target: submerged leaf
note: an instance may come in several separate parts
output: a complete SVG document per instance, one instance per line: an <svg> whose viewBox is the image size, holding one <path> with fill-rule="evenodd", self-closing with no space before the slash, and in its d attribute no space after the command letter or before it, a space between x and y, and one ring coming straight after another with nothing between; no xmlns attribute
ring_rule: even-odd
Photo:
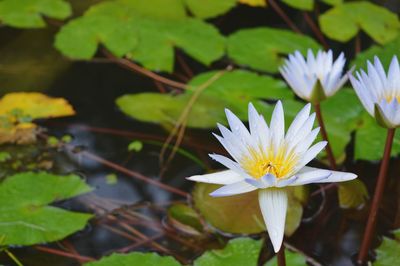
<svg viewBox="0 0 400 266"><path fill-rule="evenodd" d="M0 235L3 240L1 245L30 245L55 241L63 238L83 228L92 215L88 214L67 211L53 206L48 206L51 202L67 199L91 191L90 187L76 175L60 176L50 174L42 172L38 173L27 172L7 177L0 185Z"/></svg>
<svg viewBox="0 0 400 266"><path fill-rule="evenodd" d="M194 204L206 220L206 221L219 230L229 233L240 234L252 234L264 232L266 230L263 218L259 206L258 195L257 191L247 193L228 197L212 197L208 195L221 186L217 185L202 183L196 183L193 193ZM285 225L285 234L289 236L294 233L300 224L303 211L303 207L301 203L305 197L298 198L297 195L305 195L294 191L299 190L305 190L303 186L296 187L288 188L289 201L287 215L287 221ZM239 208L241 211L240 215L236 215Z"/></svg>
<svg viewBox="0 0 400 266"><path fill-rule="evenodd" d="M237 238L229 241L227 245L223 249L219 250L214 250L208 251L194 261L193 265L196 266L245 266L257 265L258 258L260 250L262 245L262 241L244 237L242 238Z"/></svg>
<svg viewBox="0 0 400 266"><path fill-rule="evenodd" d="M71 9L70 5L67 1L61 0L2 0L0 3L0 22L4 24L19 28L38 28L46 26L44 19L41 17L44 16L56 19L65 19L71 15Z"/></svg>
<svg viewBox="0 0 400 266"><path fill-rule="evenodd" d="M237 31L229 36L227 43L228 56L233 59L236 63L256 69L274 73L278 72L279 65L281 66L286 55L297 50L304 53L309 49L318 50L321 46L311 38L306 36L297 34L287 30L264 27L261 28L245 29Z"/></svg>
<svg viewBox="0 0 400 266"><path fill-rule="evenodd" d="M114 253L110 256L104 257L98 261L86 263L85 266L132 266L136 265L145 266L155 266L153 265L162 266L180 266L182 265L173 258L174 257L168 256L161 256L155 253L147 253L134 252L127 254L120 254Z"/></svg>
<svg viewBox="0 0 400 266"><path fill-rule="evenodd" d="M201 223L199 214L192 208L187 205L180 203L171 205L168 209L168 217L169 221L173 226L182 231L187 233L196 235L200 234L203 230L203 224Z"/></svg>
<svg viewBox="0 0 400 266"><path fill-rule="evenodd" d="M338 194L340 207L344 209L352 208L355 209L362 208L369 197L368 191L364 183L360 179L356 179L351 181L339 183Z"/></svg>
<svg viewBox="0 0 400 266"><path fill-rule="evenodd" d="M400 27L400 23L396 14L383 7L374 4L366 1L360 1L358 2L350 2L341 4L336 6L320 16L319 21L323 33L332 39L342 42L346 42L357 35L360 30L362 30L377 42L383 44L393 40L398 34ZM373 14L373 19L371 19L371 14Z"/></svg>

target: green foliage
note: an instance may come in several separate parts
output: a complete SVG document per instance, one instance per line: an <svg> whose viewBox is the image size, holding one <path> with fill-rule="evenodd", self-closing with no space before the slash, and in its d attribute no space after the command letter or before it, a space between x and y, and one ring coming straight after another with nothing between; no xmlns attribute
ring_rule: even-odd
<svg viewBox="0 0 400 266"><path fill-rule="evenodd" d="M219 1L211 0L185 0L185 2L188 8L196 17L203 18L208 18L217 16L226 12L232 8L236 5L237 0L217 0Z"/></svg>
<svg viewBox="0 0 400 266"><path fill-rule="evenodd" d="M262 244L262 240L254 240L250 238L237 238L232 240L226 245L224 249L207 251L203 255L196 259L193 265L196 266L245 266L257 265L258 258L259 254Z"/></svg>
<svg viewBox="0 0 400 266"><path fill-rule="evenodd" d="M197 128L214 128L217 122L224 123L225 119L224 108L229 108L236 113L243 119L247 119L247 106L249 101L253 101L263 112L266 115L271 113L272 107L268 104L263 103L257 100L263 98L272 100L283 99L289 99L293 97L292 91L288 90L283 82L267 76L261 76L250 72L237 70L225 74L204 90L198 100L194 105L189 116L187 126ZM195 90L202 84L211 78L216 72L207 72L196 77L190 81L189 88L185 93L175 96L167 94L151 93L142 93L122 96L116 101L119 108L128 115L142 121L174 125Z"/></svg>
<svg viewBox="0 0 400 266"><path fill-rule="evenodd" d="M283 2L290 6L298 9L305 10L309 11L313 9L314 5L314 0L282 0L282 2Z"/></svg>
<svg viewBox="0 0 400 266"><path fill-rule="evenodd" d="M38 173L27 172L7 177L0 185L0 235L3 240L1 245L31 245L59 240L83 228L92 215L73 212L47 205L53 202L66 199L91 191L90 187L76 175L60 176L49 174L44 172Z"/></svg>
<svg viewBox="0 0 400 266"><path fill-rule="evenodd" d="M84 266L131 266L135 265L146 266L155 266L153 265L162 266L178 266L182 265L173 258L174 257L168 256L161 256L155 253L147 253L134 252L127 254L119 254L115 253L107 257L103 257L101 260L84 264Z"/></svg>
<svg viewBox="0 0 400 266"><path fill-rule="evenodd" d="M266 231L265 226L259 207L258 192L256 191L229 197L212 197L208 195L221 186L217 185L202 183L197 183L193 192L193 198L195 206L201 213L208 223L219 230L229 233L242 234L253 234ZM303 186L287 188L289 197L287 216L287 220L285 224L285 233L288 237L293 234L300 224L303 211L302 203L307 201L308 194ZM242 210L239 216L236 214L238 209Z"/></svg>
<svg viewBox="0 0 400 266"><path fill-rule="evenodd" d="M57 19L65 19L71 15L71 8L68 2L61 0L2 0L0 3L0 22L7 25L19 28L38 28L45 27L46 23L42 17L42 15L52 18Z"/></svg>
<svg viewBox="0 0 400 266"><path fill-rule="evenodd" d="M128 147L128 151L140 152L141 151L143 147L143 143L140 141L136 140L129 143Z"/></svg>
<svg viewBox="0 0 400 266"><path fill-rule="evenodd" d="M307 266L306 260L305 260L304 256L301 255L297 253L286 250L285 253L286 264L292 266ZM264 265L266 266L278 266L277 257L275 256Z"/></svg>
<svg viewBox="0 0 400 266"><path fill-rule="evenodd" d="M5 162L9 160L10 158L11 160L11 154L7 152L0 152L0 162Z"/></svg>
<svg viewBox="0 0 400 266"><path fill-rule="evenodd" d="M360 127L356 132L355 147L354 155L355 159L372 160L381 160L383 152L385 143L385 138L387 130L384 128L380 127L377 123L368 113L363 113L363 121ZM400 154L400 132L397 130L393 144L391 154L393 156Z"/></svg>
<svg viewBox="0 0 400 266"><path fill-rule="evenodd" d="M355 209L363 207L369 197L368 191L364 183L360 179L356 179L351 181L339 183L338 193L339 203L340 207L344 209L350 208Z"/></svg>
<svg viewBox="0 0 400 266"><path fill-rule="evenodd" d="M203 226L200 220L199 214L192 208L189 206L181 203L177 203L172 205L168 208L168 218L171 223L176 227L178 227L183 230L186 231L191 231L195 230L195 232L202 232L203 230Z"/></svg>
<svg viewBox="0 0 400 266"><path fill-rule="evenodd" d="M397 38L390 42L384 45L385 46L374 45L358 54L353 62L352 60L352 65L356 65L357 69L362 69L367 70L367 60L373 62L375 56L379 57L380 60L384 66L389 66L390 63L394 55L400 56L400 37Z"/></svg>
<svg viewBox="0 0 400 266"><path fill-rule="evenodd" d="M227 46L228 56L233 59L236 63L256 69L273 73L278 72L278 68L282 65L285 55L298 50L304 54L309 48L315 50L319 49L320 45L311 38L306 36L297 34L290 31L265 27L261 28L245 29L236 32L230 35L227 41Z"/></svg>
<svg viewBox="0 0 400 266"><path fill-rule="evenodd" d="M320 16L319 21L322 31L330 38L342 42L346 42L357 35L360 29L362 30L378 43L383 44L393 40L398 34L400 27L400 23L397 15L382 7L366 1L360 1L358 2L349 2L336 6ZM371 18L371 14L373 14L373 18Z"/></svg>
<svg viewBox="0 0 400 266"><path fill-rule="evenodd" d="M400 250L400 230L398 229L393 232L395 237L395 239L389 239L391 238L384 237L382 243L376 251L377 254L376 261L371 265L376 266L386 266L399 265L400 263L400 256L399 258Z"/></svg>
<svg viewBox="0 0 400 266"><path fill-rule="evenodd" d="M115 173L111 173L105 176L106 182L109 185L114 185L118 183L118 177Z"/></svg>
<svg viewBox="0 0 400 266"><path fill-rule="evenodd" d="M110 51L118 57L125 55L152 70L172 72L174 63L174 48L181 48L188 54L202 63L207 65L222 56L224 52L224 39L215 27L198 19L188 17L171 19L157 18L142 9L148 6L142 6L143 1L125 0L119 0L110 2L101 3L90 8L84 16L71 21L60 30L56 37L55 46L64 54L72 58L87 59L93 57L97 49L98 44L102 44ZM168 10L169 8L162 9L157 7L157 10Z"/></svg>

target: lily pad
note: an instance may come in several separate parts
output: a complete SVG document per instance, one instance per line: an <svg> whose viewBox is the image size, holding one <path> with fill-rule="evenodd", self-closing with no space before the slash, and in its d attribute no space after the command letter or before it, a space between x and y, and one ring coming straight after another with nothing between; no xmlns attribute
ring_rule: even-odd
<svg viewBox="0 0 400 266"><path fill-rule="evenodd" d="M304 53L309 49L317 50L321 47L316 41L309 37L297 34L287 30L264 27L258 28L240 30L230 35L227 41L227 48L228 56L235 61L238 65L248 66L255 69L273 73L277 73L279 66L281 66L286 55L297 50Z"/></svg>
<svg viewBox="0 0 400 266"><path fill-rule="evenodd" d="M304 256L298 253L293 252L288 250L285 251L285 256L286 264L292 266L307 266L306 260ZM264 265L266 266L278 266L277 257L275 256Z"/></svg>
<svg viewBox="0 0 400 266"><path fill-rule="evenodd" d="M217 229L227 233L240 234L254 234L263 232L266 230L263 218L259 208L258 195L257 191L247 193L228 197L213 197L209 196L210 193L220 187L220 185L207 184L203 183L197 183L193 192L193 199L196 207L207 221L211 225ZM297 193L296 190L303 190L307 188L301 186L299 187L288 188L289 201L288 205L287 220L285 226L285 234L289 236L294 233L300 224L303 208L301 202L305 202L305 198L298 198L299 195L309 196L307 193ZM237 212L239 208L241 212L239 216Z"/></svg>
<svg viewBox="0 0 400 266"><path fill-rule="evenodd" d="M228 242L228 243L223 249L219 250L214 250L208 251L194 261L193 266L245 266L257 265L258 258L259 254L262 244L262 240L256 240L249 238L237 238Z"/></svg>
<svg viewBox="0 0 400 266"><path fill-rule="evenodd" d="M400 23L397 15L385 8L366 1L359 1L355 2L347 2L336 6L326 12L319 17L319 23L324 34L330 38L342 42L346 42L356 36L360 30L362 30L378 43L383 44L393 40L398 34L400 27ZM371 14L373 14L373 19L371 19Z"/></svg>
<svg viewBox="0 0 400 266"><path fill-rule="evenodd" d="M168 256L161 256L155 253L147 253L133 252L128 254L119 254L115 253L109 256L103 258L98 261L86 263L83 265L88 266L131 266L135 265L146 266L155 266L153 265L162 266L180 266L182 265L173 258L174 257Z"/></svg>
<svg viewBox="0 0 400 266"><path fill-rule="evenodd" d="M20 93L11 93L7 94L0 99L0 116L6 116L12 114L16 111L20 112L24 116L28 116L33 119L46 118L58 117L74 115L75 113L72 106L63 98L53 98L40 93L26 93L22 92Z"/></svg>
<svg viewBox="0 0 400 266"><path fill-rule="evenodd" d="M267 0L238 0L239 2L239 3L248 5L254 7L266 7L267 5Z"/></svg>
<svg viewBox="0 0 400 266"><path fill-rule="evenodd" d="M396 265L400 264L400 257L397 255L400 254L400 230L398 229L393 232L395 237L395 239L391 239L387 237L384 237L382 243L376 251L377 255L376 260L374 261L372 265L377 266L389 266Z"/></svg>
<svg viewBox="0 0 400 266"><path fill-rule="evenodd" d="M283 0L281 1L292 7L297 9L309 11L313 10L314 6L315 0ZM330 5L337 5L342 3L344 1L342 0L320 0L320 1Z"/></svg>
<svg viewBox="0 0 400 266"><path fill-rule="evenodd" d="M115 55L120 57L125 55L152 70L172 72L174 63L174 48L181 48L188 54L200 62L207 65L223 55L225 42L223 38L215 27L199 19L188 17L170 19L154 17L152 12L146 12L146 8L137 1L131 0L119 0L101 3L91 7L82 17L73 20L62 28L56 37L55 46L66 56L79 59L88 59L94 56L99 44L102 44ZM164 10L158 7L157 10Z"/></svg>
<svg viewBox="0 0 400 266"><path fill-rule="evenodd" d="M91 188L81 179L77 175L59 176L43 172L39 173L26 172L10 176L0 183L0 235L2 239L2 245L30 245L55 241L62 239L71 234L83 228L92 215L68 211L52 206L47 205L53 202L67 199L91 191Z"/></svg>
<svg viewBox="0 0 400 266"><path fill-rule="evenodd" d="M0 23L19 28L38 28L45 27L46 24L42 16L44 16L55 19L65 19L71 15L71 9L70 5L67 1L61 0L17 0L19 1L11 0L2 0L0 3Z"/></svg>

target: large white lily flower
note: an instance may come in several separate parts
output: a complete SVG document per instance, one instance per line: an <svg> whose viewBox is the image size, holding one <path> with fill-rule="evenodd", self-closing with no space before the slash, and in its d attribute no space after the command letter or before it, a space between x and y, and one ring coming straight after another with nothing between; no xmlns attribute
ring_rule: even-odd
<svg viewBox="0 0 400 266"><path fill-rule="evenodd" d="M389 67L388 74L386 75L385 71L378 57L375 56L373 65L370 61L367 62L368 66L368 75L362 69L360 72L356 72L356 78L351 75L350 80L360 100L365 108L371 116L375 117L379 124L388 128L395 128L400 126L400 69L398 60L396 56L394 56Z"/></svg>
<svg viewBox="0 0 400 266"><path fill-rule="evenodd" d="M259 190L259 202L266 226L275 251L279 252L283 239L288 200L284 186L295 186L313 183L338 182L351 180L356 178L356 174L319 169L305 166L309 162L325 147L327 142L323 141L312 145L319 132L319 128L312 129L315 117L314 113L310 115L310 104L306 105L298 114L285 134L283 105L278 101L273 112L269 127L262 116L257 112L252 104L249 104L249 131L245 126L230 110L226 110L227 119L231 130L221 125L218 126L222 136L215 135L234 160L215 154L209 155L230 170L210 174L193 176L188 179L193 181L225 185L210 194L215 197L228 196Z"/></svg>
<svg viewBox="0 0 400 266"><path fill-rule="evenodd" d="M289 55L284 64L280 69L281 74L296 94L299 97L309 102L317 103L333 95L344 85L348 78L348 75L342 75L343 70L346 60L343 53L341 53L334 63L331 49L327 52L319 50L315 58L312 51L309 48L306 60L299 51L297 51Z"/></svg>

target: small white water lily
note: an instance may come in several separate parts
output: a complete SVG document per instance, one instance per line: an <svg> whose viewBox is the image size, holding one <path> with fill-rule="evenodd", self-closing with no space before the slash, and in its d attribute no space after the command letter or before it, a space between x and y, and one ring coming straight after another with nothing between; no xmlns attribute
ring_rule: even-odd
<svg viewBox="0 0 400 266"><path fill-rule="evenodd" d="M316 58L313 53L309 48L306 60L299 51L297 51L289 55L284 64L280 69L281 74L296 94L299 97L309 102L317 103L333 95L344 85L348 78L348 76L342 74L346 60L343 53L341 53L334 63L333 58L332 51L325 52L320 50L317 53Z"/></svg>
<svg viewBox="0 0 400 266"><path fill-rule="evenodd" d="M229 110L225 110L230 129L218 124L222 136L215 135L234 160L215 154L209 155L230 170L210 174L193 176L188 179L193 181L225 185L210 194L215 197L228 196L259 190L259 205L275 252L279 252L283 239L288 200L284 186L295 186L313 183L336 182L346 181L356 178L356 174L319 169L305 166L309 162L325 147L327 142L323 141L312 145L319 132L319 128L312 129L315 117L314 113L310 115L310 104L306 105L295 118L285 135L284 114L282 105L279 100L273 112L270 126L268 126L262 115L257 112L250 102L249 107L249 132L241 121Z"/></svg>
<svg viewBox="0 0 400 266"><path fill-rule="evenodd" d="M375 56L373 65L370 61L367 62L368 66L368 75L362 69L360 72L356 72L356 78L351 75L350 80L360 100L367 111L372 116L383 126L389 128L396 128L400 126L400 69L398 60L396 56L394 56L389 67L388 74L386 75L385 71L378 57Z"/></svg>

